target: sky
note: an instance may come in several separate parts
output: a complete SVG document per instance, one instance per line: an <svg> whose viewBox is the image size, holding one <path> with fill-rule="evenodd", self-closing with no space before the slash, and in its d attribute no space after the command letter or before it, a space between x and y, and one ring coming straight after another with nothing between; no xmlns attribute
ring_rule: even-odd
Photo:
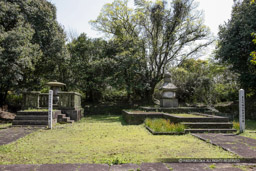
<svg viewBox="0 0 256 171"><path fill-rule="evenodd" d="M77 34L76 37L82 33L86 33L91 38L101 37L103 35L98 32L92 29L92 27L89 23L90 20L95 20L99 14L101 9L104 4L113 2L115 0L48 0L56 6L57 10L57 18L58 22L62 25L67 33L72 32ZM217 36L219 25L224 24L225 20L226 22L230 19L233 2L233 0L196 0L199 4L198 10L204 10L205 20L205 25L209 26L214 36ZM129 6L133 6L133 0L130 0ZM214 50L214 47L210 48Z"/></svg>

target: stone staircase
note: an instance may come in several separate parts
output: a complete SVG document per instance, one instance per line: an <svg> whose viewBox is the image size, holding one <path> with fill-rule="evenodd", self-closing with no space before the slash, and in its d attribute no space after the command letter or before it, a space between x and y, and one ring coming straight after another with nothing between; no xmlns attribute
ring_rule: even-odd
<svg viewBox="0 0 256 171"><path fill-rule="evenodd" d="M60 123L74 123L74 120L71 120L70 117L67 117L66 114L58 114L57 118L57 122Z"/></svg>
<svg viewBox="0 0 256 171"><path fill-rule="evenodd" d="M229 120L227 117L220 117L214 116L216 117L210 117L200 118L188 119L191 121L187 122L180 122L183 124L188 128L184 130L187 133L233 133L237 131L236 129L232 129L233 125Z"/></svg>
<svg viewBox="0 0 256 171"><path fill-rule="evenodd" d="M46 111L19 111L16 116L12 123L13 126L29 126L44 127L48 126L48 112ZM53 111L53 124L58 123L56 122L63 123L73 123L74 121L72 120L64 114L62 114L60 110L55 110L57 111Z"/></svg>

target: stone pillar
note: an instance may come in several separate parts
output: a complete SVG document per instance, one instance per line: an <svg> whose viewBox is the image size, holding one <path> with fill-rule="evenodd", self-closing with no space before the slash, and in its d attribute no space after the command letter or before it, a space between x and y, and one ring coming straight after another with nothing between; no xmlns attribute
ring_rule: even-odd
<svg viewBox="0 0 256 171"><path fill-rule="evenodd" d="M244 91L245 90L241 89L239 91L239 117L240 131L241 133L244 132L245 128L245 102Z"/></svg>

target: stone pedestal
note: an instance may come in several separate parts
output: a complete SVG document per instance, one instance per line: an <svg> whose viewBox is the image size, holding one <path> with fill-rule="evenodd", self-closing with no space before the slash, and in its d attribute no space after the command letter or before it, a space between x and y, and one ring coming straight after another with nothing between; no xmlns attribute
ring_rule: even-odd
<svg viewBox="0 0 256 171"><path fill-rule="evenodd" d="M160 106L163 107L178 107L178 99L160 99Z"/></svg>

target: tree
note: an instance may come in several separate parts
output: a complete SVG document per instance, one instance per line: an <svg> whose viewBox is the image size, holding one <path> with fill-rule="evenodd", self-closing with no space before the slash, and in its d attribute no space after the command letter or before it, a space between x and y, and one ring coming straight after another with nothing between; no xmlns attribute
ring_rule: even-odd
<svg viewBox="0 0 256 171"><path fill-rule="evenodd" d="M100 14L96 20L91 22L95 29L105 33L110 36L111 40L116 41L119 47L127 47L119 53L126 58L135 59L136 63L139 73L133 74L141 77L140 80L146 80L144 83L145 93L150 97L152 96L155 86L162 78L165 71L172 62L178 63L186 58L192 57L197 54L197 52L211 43L209 40L210 34L209 29L203 25L203 20L202 13L196 10L196 6L193 0L174 0L169 4L163 0L158 0L155 2L144 0L134 0L136 8L132 9L127 6L129 0L116 0L112 3L106 4L102 9ZM133 53L126 53L129 51L133 51Z"/></svg>
<svg viewBox="0 0 256 171"><path fill-rule="evenodd" d="M213 104L219 102L236 100L238 88L237 79L237 75L232 73L227 66L222 65L212 60L200 60L188 59L183 61L181 65L170 69L171 74L173 83L178 87L177 96L179 101L189 103L198 103Z"/></svg>
<svg viewBox="0 0 256 171"><path fill-rule="evenodd" d="M228 22L221 26L220 27L218 45L216 53L216 57L222 62L227 64L232 65L232 70L240 74L239 79L242 87L248 92L255 93L256 79L256 69L254 65L250 62L251 56L250 58L250 53L255 49L255 45L253 43L251 33L256 32L256 4L250 4L250 0L244 0L244 1L236 3L233 8L231 18Z"/></svg>
<svg viewBox="0 0 256 171"><path fill-rule="evenodd" d="M69 64L71 72L69 83L69 87L74 90L79 90L85 93L86 99L87 101L96 102L102 99L103 93L105 89L109 86L114 74L113 73L115 69L115 62L111 58L112 51L110 52L107 42L101 39L90 39L83 33L77 38L73 39L73 41L67 45L71 55L71 59Z"/></svg>
<svg viewBox="0 0 256 171"><path fill-rule="evenodd" d="M63 70L65 69L64 64L68 57L68 53L65 46L65 36L62 29L56 21L56 10L54 6L45 0L32 0L34 1L26 0L22 1L12 0L1 0L0 3L0 75L1 78L0 83L0 105L4 104L8 90L16 90L24 88L31 89L40 87L40 84L43 79L61 79L60 81L64 80Z"/></svg>

